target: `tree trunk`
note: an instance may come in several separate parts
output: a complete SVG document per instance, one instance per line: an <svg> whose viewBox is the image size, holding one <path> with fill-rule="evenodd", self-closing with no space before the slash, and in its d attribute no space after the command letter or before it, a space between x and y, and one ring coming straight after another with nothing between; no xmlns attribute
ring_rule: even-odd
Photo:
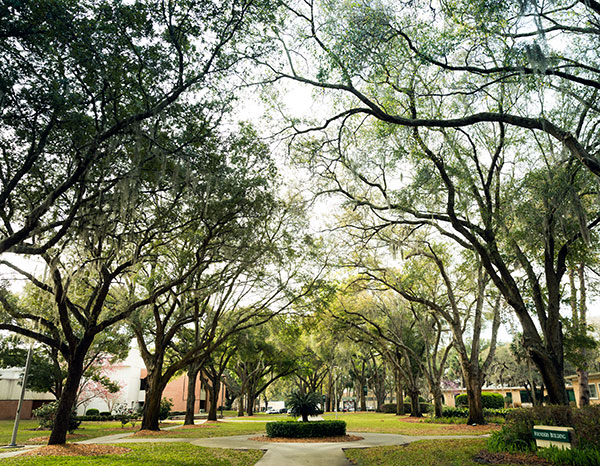
<svg viewBox="0 0 600 466"><path fill-rule="evenodd" d="M434 400L434 404L435 416L438 417L442 417L443 413L443 397L441 389L439 385L433 388L432 392Z"/></svg>
<svg viewBox="0 0 600 466"><path fill-rule="evenodd" d="M144 411L141 428L143 430L159 431L160 413L160 404L163 390L165 385L161 379L160 374L157 370L155 374L148 373L148 387L145 394Z"/></svg>
<svg viewBox="0 0 600 466"><path fill-rule="evenodd" d="M208 415L208 421L216 421L217 419L218 400L218 396L220 388L220 384L218 380L213 380L210 389L206 392L211 394L209 395L210 400Z"/></svg>
<svg viewBox="0 0 600 466"><path fill-rule="evenodd" d="M331 370L328 377L328 389L326 401L325 412L329 412L333 411L332 406L332 395L334 388L334 384L332 375Z"/></svg>
<svg viewBox="0 0 600 466"><path fill-rule="evenodd" d="M413 417L422 417L422 416L419 399L419 391L417 390L415 391L411 391L410 390L409 395L411 402L411 412L410 416Z"/></svg>
<svg viewBox="0 0 600 466"><path fill-rule="evenodd" d="M579 407L587 406L590 405L590 399L591 393L589 388L589 384L588 371L581 369L577 369L577 372L579 380Z"/></svg>
<svg viewBox="0 0 600 466"><path fill-rule="evenodd" d="M585 268L584 264L582 262L578 268L578 274L580 285L579 318L577 322L579 329L584 335L587 334L587 314L586 291ZM591 391L590 393L588 374L587 368L577 368L577 372L579 380L579 407L588 406L590 402ZM582 355L586 361L588 360L585 347L582 350Z"/></svg>
<svg viewBox="0 0 600 466"><path fill-rule="evenodd" d="M85 356L90 345L75 348L75 353L69 364L67 378L62 391L59 401L53 428L49 438L48 445L65 445L69 422L76 400L81 379L83 374L84 360Z"/></svg>
<svg viewBox="0 0 600 466"><path fill-rule="evenodd" d="M254 406L256 398L254 397L249 393L248 392L247 398L248 396L247 403L247 410L248 416L253 416L254 414Z"/></svg>
<svg viewBox="0 0 600 466"><path fill-rule="evenodd" d="M469 415L467 424L471 425L476 424L478 425L485 424L482 401L480 378L468 373L466 388L467 392Z"/></svg>
<svg viewBox="0 0 600 466"><path fill-rule="evenodd" d="M239 395L238 402L238 417L243 417L244 415L244 394L243 392Z"/></svg>
<svg viewBox="0 0 600 466"><path fill-rule="evenodd" d="M396 389L396 415L405 415L404 405L402 383L400 375L397 369L394 372L395 381Z"/></svg>
<svg viewBox="0 0 600 466"><path fill-rule="evenodd" d="M196 398L196 389L198 374L200 370L200 366L196 364L191 364L188 369L187 375L188 379L188 391L186 405L186 412L185 416L184 425L194 425L194 421Z"/></svg>
<svg viewBox="0 0 600 466"><path fill-rule="evenodd" d="M361 379L359 388L360 394L360 411L366 411L366 397L364 389L365 384L363 384Z"/></svg>

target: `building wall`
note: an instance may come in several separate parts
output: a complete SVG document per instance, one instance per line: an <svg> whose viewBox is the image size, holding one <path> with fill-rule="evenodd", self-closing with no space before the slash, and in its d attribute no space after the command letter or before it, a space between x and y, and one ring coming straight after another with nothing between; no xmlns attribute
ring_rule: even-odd
<svg viewBox="0 0 600 466"><path fill-rule="evenodd" d="M591 392L590 404L600 404L600 373L589 373L589 383ZM574 393L575 402L579 407L579 391L580 387L578 377L568 377L569 382L572 384Z"/></svg>
<svg viewBox="0 0 600 466"><path fill-rule="evenodd" d="M20 384L23 368L11 368L0 370L0 419L6 420L15 418L17 408L22 388ZM24 401L21 412L21 419L32 419L32 411L43 404L54 400L55 398L52 394L46 393L40 393L27 390L25 392Z"/></svg>
<svg viewBox="0 0 600 466"><path fill-rule="evenodd" d="M14 420L15 418L18 405L18 400L0 400L0 420ZM52 400L30 400L23 400L23 405L21 411L20 419L32 419L33 417L32 411L43 405L52 401Z"/></svg>
<svg viewBox="0 0 600 466"><path fill-rule="evenodd" d="M122 362L104 369L105 375L121 384L121 390L115 403L125 403L134 410L142 407L145 397L145 390L140 389L142 380L147 374L145 365L137 347L132 347L127 358ZM0 419L14 419L16 413L17 401L20 396L21 388L19 381L23 371L22 367L0 370ZM172 411L186 411L188 381L185 373L168 383L163 393L163 397L173 400ZM38 393L27 390L25 396L25 403L22 408L21 419L31 419L31 410L48 401L52 401L56 398L48 393ZM99 398L95 398L77 408L78 415L84 415L87 409L95 408L102 412L109 410L106 402ZM196 385L196 413L207 409L206 402L206 394L199 379ZM222 384L218 401L218 406L223 405L225 397L225 388Z"/></svg>
<svg viewBox="0 0 600 466"><path fill-rule="evenodd" d="M179 377L170 381L165 388L163 393L163 397L172 400L173 404L172 411L185 411L186 409L188 394L188 376L184 374ZM199 378L196 383L195 395L196 397L196 402L194 410L195 413L202 411L208 410L207 401L207 393ZM225 395L225 388L224 384L221 384L217 404L217 406L223 406Z"/></svg>

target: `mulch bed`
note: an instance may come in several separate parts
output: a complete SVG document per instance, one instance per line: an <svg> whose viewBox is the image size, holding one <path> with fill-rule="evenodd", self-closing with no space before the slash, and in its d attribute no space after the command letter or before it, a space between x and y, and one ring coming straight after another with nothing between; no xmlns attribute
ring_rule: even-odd
<svg viewBox="0 0 600 466"><path fill-rule="evenodd" d="M159 437L165 434L167 432L163 431L143 430L139 430L133 434L134 437L138 436L143 437Z"/></svg>
<svg viewBox="0 0 600 466"><path fill-rule="evenodd" d="M538 465L551 465L548 461L531 453L493 453L483 450L475 455L474 460L476 463L493 465L496 464L507 464Z"/></svg>
<svg viewBox="0 0 600 466"><path fill-rule="evenodd" d="M326 437L312 438L295 438L273 437L261 436L249 438L251 440L263 442L288 443L313 443L336 442L347 442L363 440L364 438L359 436L349 435L343 436Z"/></svg>
<svg viewBox="0 0 600 466"><path fill-rule="evenodd" d="M19 457L24 456L32 456L36 457L47 456L89 456L112 455L123 454L133 451L128 448L108 445L94 444L65 444L63 445L51 445L38 448L18 455Z"/></svg>
<svg viewBox="0 0 600 466"><path fill-rule="evenodd" d="M24 444L29 445L34 444L40 444L47 443L49 439L49 435L45 436L43 436L31 438L24 441ZM79 434L67 434L66 438L69 440L81 438L86 436Z"/></svg>

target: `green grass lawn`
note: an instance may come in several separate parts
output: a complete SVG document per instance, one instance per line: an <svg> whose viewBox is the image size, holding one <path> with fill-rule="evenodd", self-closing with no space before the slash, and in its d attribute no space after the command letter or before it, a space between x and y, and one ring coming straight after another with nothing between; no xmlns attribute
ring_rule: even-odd
<svg viewBox="0 0 600 466"><path fill-rule="evenodd" d="M84 421L68 440L68 442L79 441L109 435L123 433L132 433L139 430L140 425L139 421L133 428L129 423L125 428L121 428L121 423L117 421L96 422ZM20 422L17 440L17 444L45 444L46 440L41 438L51 435L49 430L35 430L38 426L38 422L34 420L25 420ZM0 423L0 445L6 445L10 442L14 421L1 420ZM177 422L168 422L160 425L164 427L181 424Z"/></svg>
<svg viewBox="0 0 600 466"><path fill-rule="evenodd" d="M29 466L98 465L136 466L161 464L172 466L252 466L262 457L263 452L259 450L248 450L244 451L198 447L187 443L146 443L119 445L131 448L132 452L121 455L107 455L92 457L72 456L57 456L2 459L2 466Z"/></svg>
<svg viewBox="0 0 600 466"><path fill-rule="evenodd" d="M233 411L223 411L223 417L236 418L240 420L249 419L247 420L260 419L273 420L280 419L278 420L285 419L291 417L287 414L267 414L260 412L256 413L252 416L245 415L239 418L237 411Z"/></svg>
<svg viewBox="0 0 600 466"><path fill-rule="evenodd" d="M423 466L480 466L482 463L475 462L473 458L480 451L485 448L485 439L461 439L459 440L432 440L418 441L405 446L380 447L361 449L353 449L345 450L346 455L352 464L359 466L412 466L416 465ZM514 463L503 463L496 466L512 466Z"/></svg>
<svg viewBox="0 0 600 466"><path fill-rule="evenodd" d="M30 429L35 429L39 424L36 420L22 420L19 425L19 429L17 437L17 443L20 444L31 438L38 437L44 434ZM14 420L0 420L0 445L6 445L11 442L12 432L14 424Z"/></svg>
<svg viewBox="0 0 600 466"><path fill-rule="evenodd" d="M173 438L208 438L226 436L231 436L258 433L265 433L265 428L266 422L235 422L219 421L193 426L180 428L169 431L164 431L157 433L153 433L148 437ZM139 438L144 438L144 435L139 435Z"/></svg>
<svg viewBox="0 0 600 466"><path fill-rule="evenodd" d="M494 430L500 429L497 425L474 426L469 426L465 424L442 424L419 422L419 420L405 416L396 416L395 414L375 413L338 413L338 419L346 421L348 431L359 432L392 433L406 435L477 435L486 434ZM335 420L335 414L326 413L323 417L328 420Z"/></svg>

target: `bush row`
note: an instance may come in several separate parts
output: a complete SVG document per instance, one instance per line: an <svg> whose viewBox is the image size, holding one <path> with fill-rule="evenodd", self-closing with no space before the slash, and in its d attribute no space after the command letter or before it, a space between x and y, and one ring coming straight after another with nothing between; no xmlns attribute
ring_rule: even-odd
<svg viewBox="0 0 600 466"><path fill-rule="evenodd" d="M442 413L442 417L451 417L468 418L469 412L468 408L462 407L444 407ZM484 408L484 416L496 416L505 418L513 409L509 408L494 409L490 408Z"/></svg>
<svg viewBox="0 0 600 466"><path fill-rule="evenodd" d="M109 421L118 420L112 415L84 415L82 416L76 416L77 421Z"/></svg>
<svg viewBox="0 0 600 466"><path fill-rule="evenodd" d="M504 397L498 393L494 393L482 392L482 402L483 408L500 409L504 408ZM456 407L468 407L468 398L467 394L461 394L455 397L455 403Z"/></svg>
<svg viewBox="0 0 600 466"><path fill-rule="evenodd" d="M396 413L396 403L387 403L389 404L384 404L380 406L380 412L387 413ZM432 403L421 402L420 405L422 413L430 413L434 411L434 408ZM405 414L411 414L411 407L410 403L404 402L404 410Z"/></svg>
<svg viewBox="0 0 600 466"><path fill-rule="evenodd" d="M346 423L343 421L313 421L309 422L287 421L281 421L277 422L268 422L266 425L266 432L268 437L274 437L297 438L342 436L346 434Z"/></svg>

